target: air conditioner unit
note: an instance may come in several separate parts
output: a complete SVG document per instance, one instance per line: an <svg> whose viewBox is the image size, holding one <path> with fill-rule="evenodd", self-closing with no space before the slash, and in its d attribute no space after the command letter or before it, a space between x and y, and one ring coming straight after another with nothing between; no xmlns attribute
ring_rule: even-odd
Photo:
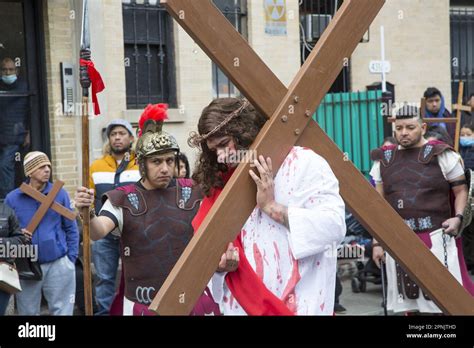
<svg viewBox="0 0 474 348"><path fill-rule="evenodd" d="M329 24L333 16L326 14L309 14L304 16L304 24L306 40L307 42L311 42L316 41L320 38L322 34Z"/></svg>

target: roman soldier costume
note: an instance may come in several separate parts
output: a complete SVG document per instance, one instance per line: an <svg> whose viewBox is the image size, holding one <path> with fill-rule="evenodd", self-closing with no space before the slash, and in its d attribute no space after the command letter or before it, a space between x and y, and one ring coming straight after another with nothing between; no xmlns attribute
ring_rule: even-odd
<svg viewBox="0 0 474 348"><path fill-rule="evenodd" d="M173 179L167 188L146 190L140 182L110 191L103 196L103 202L109 200L114 207L121 208L122 212L121 245L121 254L123 269L121 289L125 298L123 306L125 313L126 303L133 302L133 315L145 315L154 314L147 309L192 237L193 233L191 222L197 212L202 195L198 187L193 185L192 179ZM146 177L147 173L145 163L146 158L164 153L174 152L177 158L179 154L179 146L174 136L166 132L162 128L166 115L167 105L163 104L148 105L140 119L140 136L137 142L136 151L139 168L142 178ZM117 302L123 296L119 294L111 308L117 307Z"/></svg>
<svg viewBox="0 0 474 348"><path fill-rule="evenodd" d="M409 227L418 235L428 248L432 247L429 233L442 228L442 223L453 216L453 200L451 186L444 176L437 158L446 151L455 151L452 147L442 142L427 142L424 146L402 149L395 145L386 146L372 151L370 159L380 162L380 172L382 179L385 198L404 220ZM399 302L404 299L417 300L420 296L420 288L410 277L397 262L395 262L396 278ZM425 300L431 302L427 295L421 291ZM463 266L460 261L461 271Z"/></svg>

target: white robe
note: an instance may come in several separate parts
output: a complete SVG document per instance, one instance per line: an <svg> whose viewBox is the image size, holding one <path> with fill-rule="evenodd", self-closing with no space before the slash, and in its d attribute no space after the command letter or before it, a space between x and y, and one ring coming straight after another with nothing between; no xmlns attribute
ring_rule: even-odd
<svg viewBox="0 0 474 348"><path fill-rule="evenodd" d="M275 198L276 202L288 207L288 213L290 230L273 220L256 207L241 231L242 244L249 263L268 289L284 302L297 315L332 315L335 295L335 280L337 265L337 247L345 236L345 205L339 193L339 184L327 162L311 150L300 147L294 147L283 163L275 178ZM231 293L224 280L225 273L216 273L209 283L214 299L219 305L223 315L245 315L246 313Z"/></svg>
<svg viewBox="0 0 474 348"><path fill-rule="evenodd" d="M396 313L403 312L417 311L423 313L442 313L441 309L431 300L426 300L421 289L419 295L418 299L409 299L398 293L396 262L388 253L385 253L386 259L387 281L387 309ZM444 259L443 232L436 230L430 234L430 237L432 245L431 250L444 266L447 260L448 269L451 273L462 286L463 284L455 238L453 237L447 237L446 244L446 260Z"/></svg>

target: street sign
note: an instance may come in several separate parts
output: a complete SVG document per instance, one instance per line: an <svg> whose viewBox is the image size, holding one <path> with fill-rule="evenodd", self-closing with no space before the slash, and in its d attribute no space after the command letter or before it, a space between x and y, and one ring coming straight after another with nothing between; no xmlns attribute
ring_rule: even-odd
<svg viewBox="0 0 474 348"><path fill-rule="evenodd" d="M376 60L372 61L370 61L369 66L369 71L373 74L381 74L382 72L389 73L391 70L391 65L389 61L384 61L384 62ZM382 70L382 66L384 70L383 72Z"/></svg>

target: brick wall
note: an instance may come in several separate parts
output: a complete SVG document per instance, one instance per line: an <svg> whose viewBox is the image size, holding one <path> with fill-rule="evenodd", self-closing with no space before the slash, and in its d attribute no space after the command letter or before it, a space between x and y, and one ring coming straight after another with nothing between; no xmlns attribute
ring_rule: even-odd
<svg viewBox="0 0 474 348"><path fill-rule="evenodd" d="M69 0L48 0L44 6L44 29L45 33L46 61L49 115L51 140L51 156L53 175L53 180L61 180L65 182L65 189L71 194L79 184L78 161L78 150L77 145L80 141L78 134L79 118L73 116L65 117L61 111L61 93L60 62L75 62L75 48L73 43L75 39L75 29L76 13Z"/></svg>

